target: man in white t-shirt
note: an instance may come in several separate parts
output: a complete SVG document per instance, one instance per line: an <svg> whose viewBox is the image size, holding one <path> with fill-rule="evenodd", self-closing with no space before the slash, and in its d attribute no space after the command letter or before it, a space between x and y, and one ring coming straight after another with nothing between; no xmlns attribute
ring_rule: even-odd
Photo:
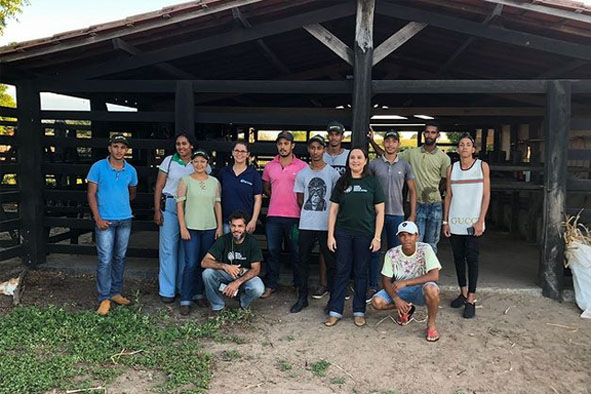
<svg viewBox="0 0 591 394"><path fill-rule="evenodd" d="M398 309L399 316L396 322L400 325L407 325L415 310L415 305L426 305L428 312L426 340L433 343L438 340L440 335L436 327L436 319L439 303L439 288L437 283L441 266L433 250L428 243L418 242L419 232L415 223L408 221L400 223L397 232L401 245L387 251L382 271L383 279L383 289L376 293L372 300L373 307L378 310L387 310Z"/></svg>

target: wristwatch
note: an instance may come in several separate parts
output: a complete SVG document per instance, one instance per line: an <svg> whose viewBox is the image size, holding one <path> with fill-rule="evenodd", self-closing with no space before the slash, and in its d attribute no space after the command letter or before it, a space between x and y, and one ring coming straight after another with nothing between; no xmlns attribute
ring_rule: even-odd
<svg viewBox="0 0 591 394"><path fill-rule="evenodd" d="M446 220L442 221L443 226L444 225L448 225L449 224L448 221L444 221Z"/></svg>

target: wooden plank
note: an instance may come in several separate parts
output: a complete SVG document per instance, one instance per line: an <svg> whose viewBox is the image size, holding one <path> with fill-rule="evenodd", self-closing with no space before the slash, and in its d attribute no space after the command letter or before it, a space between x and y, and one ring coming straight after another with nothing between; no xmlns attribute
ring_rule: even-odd
<svg viewBox="0 0 591 394"><path fill-rule="evenodd" d="M177 83L175 97L175 134L185 133L191 136L195 136L195 119L194 98L194 94L191 81L178 81Z"/></svg>
<svg viewBox="0 0 591 394"><path fill-rule="evenodd" d="M155 67L169 75L177 79L190 79L188 80L195 79L195 75L184 71L178 68L167 63L156 64ZM143 52L139 50L139 49L119 38L112 39L114 49L122 51L130 55L135 56Z"/></svg>
<svg viewBox="0 0 591 394"><path fill-rule="evenodd" d="M373 34L375 7L375 0L357 0L357 9L354 52L355 56L354 67L354 79L352 101L353 112L352 123L352 140L353 146L362 146L367 147L368 143L367 134L369 130L369 126L371 114L372 84L372 69L374 45L373 42Z"/></svg>
<svg viewBox="0 0 591 394"><path fill-rule="evenodd" d="M15 190L16 191L4 191L0 192L0 203L11 202L19 202L20 198L20 192Z"/></svg>
<svg viewBox="0 0 591 394"><path fill-rule="evenodd" d="M568 152L568 160L591 160L591 150L579 149L569 149Z"/></svg>
<svg viewBox="0 0 591 394"><path fill-rule="evenodd" d="M377 9L378 13L399 19L427 23L432 26L473 36L496 41L521 47L534 49L577 59L591 60L591 46L549 38L528 33L483 24L460 18L416 8L408 7L391 3L379 2Z"/></svg>
<svg viewBox="0 0 591 394"><path fill-rule="evenodd" d="M591 130L591 117L573 117L571 120L571 130L579 131L590 130Z"/></svg>
<svg viewBox="0 0 591 394"><path fill-rule="evenodd" d="M567 10L556 7L551 7L540 4L537 4L529 2L510 0L483 0L487 2L504 5L533 12L557 17L581 22L591 24L591 16L580 12ZM583 11L582 7L580 11Z"/></svg>
<svg viewBox="0 0 591 394"><path fill-rule="evenodd" d="M14 174L18 172L19 166L19 165L14 163L10 163L8 164L2 163L1 167L0 168L0 174Z"/></svg>
<svg viewBox="0 0 591 394"><path fill-rule="evenodd" d="M427 25L426 23L410 22L388 38L377 47L374 51L372 63L374 66L384 59L425 28Z"/></svg>
<svg viewBox="0 0 591 394"><path fill-rule="evenodd" d="M523 171L540 172L544 172L544 166L518 165L511 165L495 164L491 164L490 167L491 171L496 172L512 172Z"/></svg>
<svg viewBox="0 0 591 394"><path fill-rule="evenodd" d="M500 179L498 180L493 178L491 181L491 189L495 191L543 191L544 187L543 185L525 182L511 181L507 181Z"/></svg>
<svg viewBox="0 0 591 394"><path fill-rule="evenodd" d="M354 60L354 55L353 50L326 28L319 24L312 24L303 26L304 31L305 30L347 63L353 66Z"/></svg>
<svg viewBox="0 0 591 394"><path fill-rule="evenodd" d="M0 107L0 116L3 117L17 118L18 115L17 110L16 108L1 106Z"/></svg>
<svg viewBox="0 0 591 394"><path fill-rule="evenodd" d="M76 175L78 175L84 178L87 174L92 164L93 163L83 164L61 163L44 163L43 167L40 171L44 174ZM158 170L156 166L152 167L142 166L134 166L139 176L146 176L155 175Z"/></svg>
<svg viewBox="0 0 591 394"><path fill-rule="evenodd" d="M21 228L21 221L20 217L15 219L11 219L0 221L0 232L6 232L19 229Z"/></svg>
<svg viewBox="0 0 591 394"><path fill-rule="evenodd" d="M0 135L0 145L4 145L17 146L17 138L14 136L4 135Z"/></svg>
<svg viewBox="0 0 591 394"><path fill-rule="evenodd" d="M41 119L72 120L108 121L117 122L174 122L174 112L120 112L98 111L41 111Z"/></svg>
<svg viewBox="0 0 591 394"><path fill-rule="evenodd" d="M559 299L563 288L563 279L564 245L563 234L564 230L562 224L564 217L566 205L566 187L568 156L568 135L570 130L571 100L571 94L570 83L563 81L551 81L548 86L547 101L547 111L545 133L545 187L543 241L539 273L543 295L555 299Z"/></svg>
<svg viewBox="0 0 591 394"><path fill-rule="evenodd" d="M22 221L21 232L23 248L23 264L27 266L33 266L44 263L46 258L45 235L42 223L44 215L44 203L42 195L39 191L43 189L45 182L42 170L43 158L43 150L41 142L42 130L40 115L40 99L39 92L32 81L26 80L17 85L18 120L19 119L17 138L19 146L18 153L18 161L19 165L18 176L21 198L19 209Z"/></svg>
<svg viewBox="0 0 591 394"><path fill-rule="evenodd" d="M569 193L587 193L591 192L591 180L589 179L568 179L567 182L567 189Z"/></svg>
<svg viewBox="0 0 591 394"><path fill-rule="evenodd" d="M5 261L16 257L20 257L24 253L24 249L23 245L18 245L16 246L10 247L3 250L0 250L0 261Z"/></svg>
<svg viewBox="0 0 591 394"><path fill-rule="evenodd" d="M94 65L81 68L77 70L71 70L71 74L88 79L114 74L151 65L170 61L250 41L294 30L309 24L320 23L345 17L354 14L354 9L351 4L349 2L294 15L264 23L247 30L233 30L225 33L181 43L163 48L145 52L131 59L115 59Z"/></svg>
<svg viewBox="0 0 591 394"><path fill-rule="evenodd" d="M175 15L174 18L164 17L154 19L149 22L137 24L126 25L124 29L114 29L111 31L101 31L101 34L92 34L92 28L88 29L86 38L54 43L50 45L46 45L40 48L23 49L19 52L3 56L3 61L10 62L21 60L33 57L42 56L54 53L114 39L114 38L127 36L180 23L224 11L232 8L239 7L260 2L264 0L237 0L229 2L214 4L209 4L191 12Z"/></svg>
<svg viewBox="0 0 591 394"><path fill-rule="evenodd" d="M74 190L52 189L46 189L42 192L45 199L53 201L70 201L87 202L87 194L86 190ZM141 193L136 193L136 198L134 202L144 203L148 203L153 202L153 193ZM51 209L51 206L46 208Z"/></svg>
<svg viewBox="0 0 591 394"><path fill-rule="evenodd" d="M374 94L389 94L393 93L404 94L411 93L434 94L500 94L504 93L515 94L522 94L526 93L539 94L545 93L547 81L539 80L376 80L372 82Z"/></svg>
<svg viewBox="0 0 591 394"><path fill-rule="evenodd" d="M48 252L52 253L74 255L97 255L96 246L86 245L58 244L48 244ZM128 248L126 255L128 257L153 258L158 258L158 249L134 248Z"/></svg>

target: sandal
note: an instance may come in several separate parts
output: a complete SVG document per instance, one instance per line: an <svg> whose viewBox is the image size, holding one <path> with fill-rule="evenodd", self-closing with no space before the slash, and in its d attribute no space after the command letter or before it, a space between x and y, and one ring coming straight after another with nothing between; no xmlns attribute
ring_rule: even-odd
<svg viewBox="0 0 591 394"><path fill-rule="evenodd" d="M426 332L426 340L429 342L435 342L439 340L440 339L440 335L437 329L427 329Z"/></svg>
<svg viewBox="0 0 591 394"><path fill-rule="evenodd" d="M411 320L411 318L415 311L415 306L411 304L411 307L408 313L404 314L399 314L398 318L396 319L396 323L401 326L404 326L408 324Z"/></svg>

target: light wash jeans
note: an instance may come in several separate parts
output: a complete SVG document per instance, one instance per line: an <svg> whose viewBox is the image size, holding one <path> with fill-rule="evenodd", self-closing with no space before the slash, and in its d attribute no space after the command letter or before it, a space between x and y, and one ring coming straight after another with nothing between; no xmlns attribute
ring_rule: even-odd
<svg viewBox="0 0 591 394"><path fill-rule="evenodd" d="M159 237L159 296L174 298L177 292L180 294L180 290L184 265L184 250L181 244L180 231L177 214L177 205L174 198L167 198L164 212L163 213L163 223L160 228Z"/></svg>
<svg viewBox="0 0 591 394"><path fill-rule="evenodd" d="M419 230L419 241L429 243L433 250L437 255L437 245L440 239L442 220L442 203L438 202L439 203L417 203L417 214L416 223Z"/></svg>
<svg viewBox="0 0 591 394"><path fill-rule="evenodd" d="M404 222L404 215L385 215L384 227L382 234L382 245L386 236L387 238L387 250L400 245L399 239L396 235L397 229L400 223ZM369 268L370 269L369 278L369 287L378 290L378 281L381 270L381 251L378 251L372 254L371 260Z"/></svg>
<svg viewBox="0 0 591 394"><path fill-rule="evenodd" d="M95 226L96 240L96 245L98 254L97 281L98 301L108 300L113 296L121 293L123 282L127 248L132 226L132 218L123 220L109 220L110 224L108 228L104 230L100 230Z"/></svg>
<svg viewBox="0 0 591 394"><path fill-rule="evenodd" d="M204 270L202 275L207 298L209 300L212 311L218 311L224 309L225 305L224 296L219 289L221 283L228 284L235 280L223 270L207 269ZM263 294L265 287L262 280L258 276L253 278L252 278L240 286L238 293L240 300L240 305L243 309L247 309L254 300L259 298Z"/></svg>

